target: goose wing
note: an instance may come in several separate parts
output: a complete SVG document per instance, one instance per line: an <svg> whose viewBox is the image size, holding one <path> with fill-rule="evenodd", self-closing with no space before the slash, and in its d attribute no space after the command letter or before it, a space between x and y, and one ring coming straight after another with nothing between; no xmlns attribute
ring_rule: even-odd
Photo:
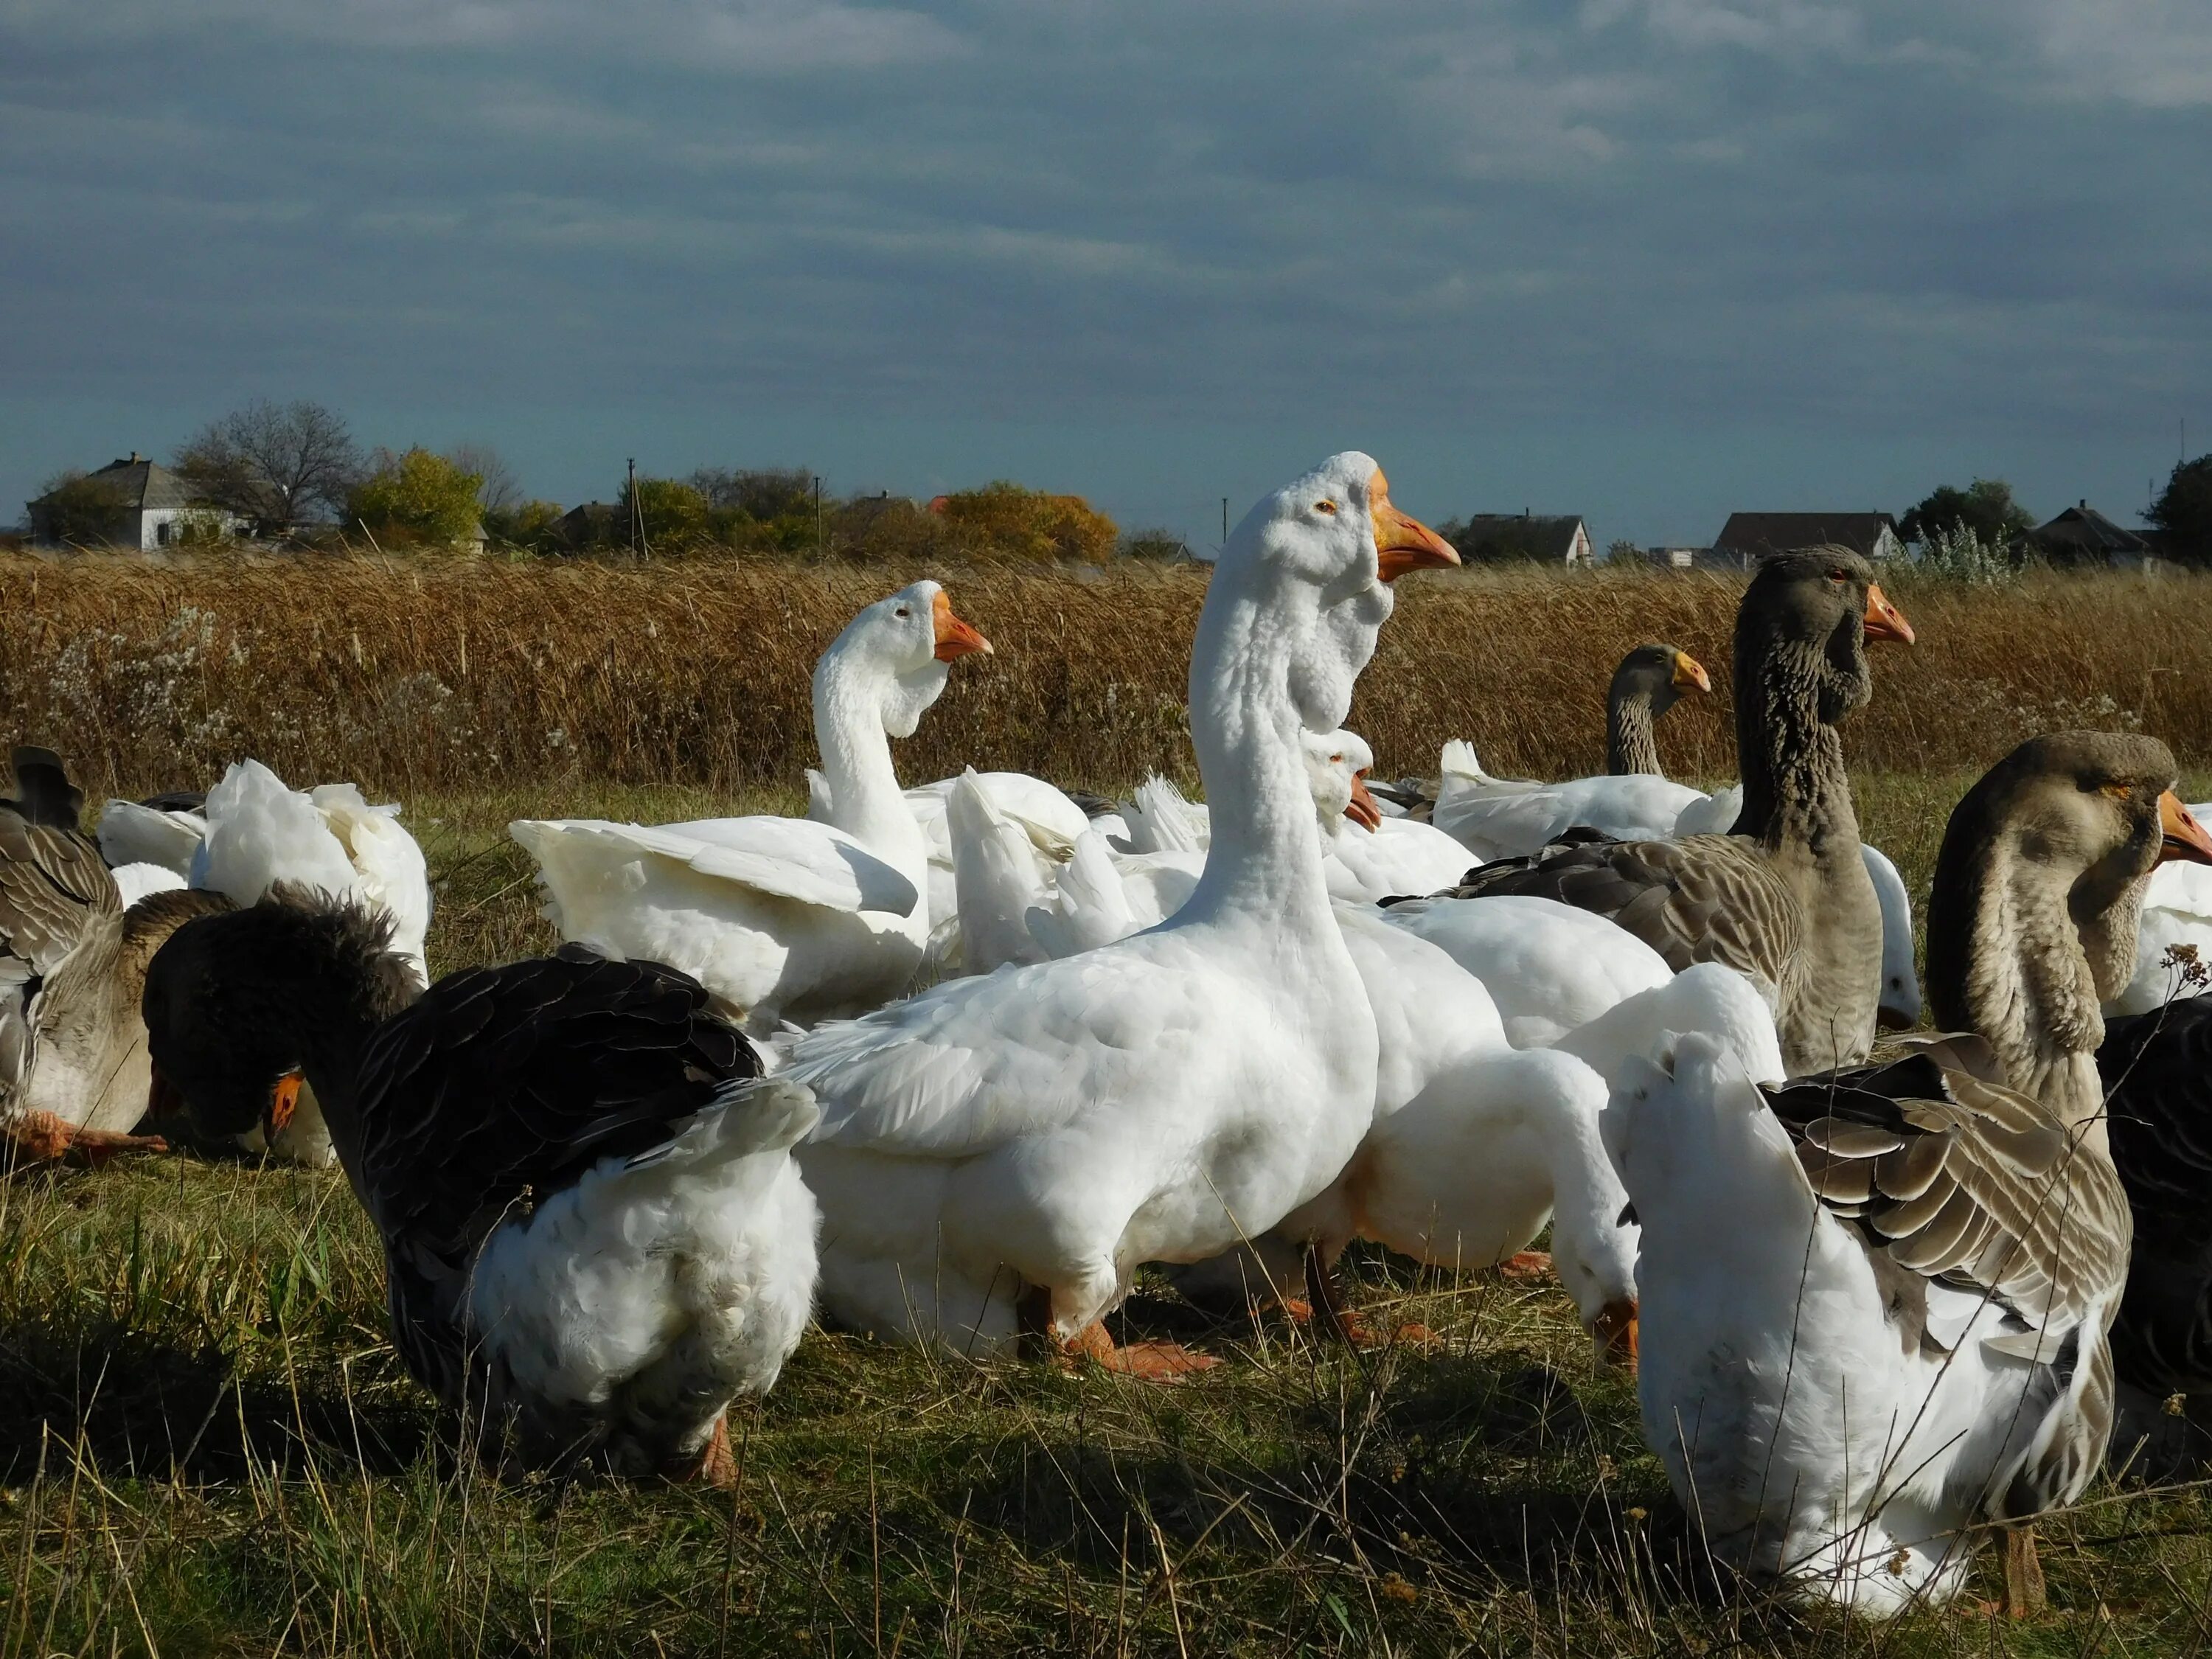
<svg viewBox="0 0 2212 1659"><path fill-rule="evenodd" d="M0 946L40 975L51 972L96 920L120 913L120 896L94 845L72 830L33 823L12 810L0 808Z"/></svg>
<svg viewBox="0 0 2212 1659"><path fill-rule="evenodd" d="M1243 1003L1227 980L1125 948L1109 948L946 983L859 1019L823 1025L800 1041L782 1074L814 1090L824 1112L814 1139L910 1156L954 1158L981 1155L1016 1139L1063 1128L1095 1108L1171 1078L1182 1079L1176 1092L1201 1100L1235 1045L1204 1040L1209 1031L1260 1029L1267 1010Z"/></svg>
<svg viewBox="0 0 2212 1659"><path fill-rule="evenodd" d="M708 992L691 977L652 962L609 962L573 945L553 957L449 975L375 1032L359 1071L362 1179L396 1263L410 1259L422 1273L465 1265L485 1235L514 1206L570 1183L602 1157L641 1152L670 1139L681 1121L708 1106L723 1083L760 1073L758 1056L738 1030L709 1009Z"/></svg>
<svg viewBox="0 0 2212 1659"><path fill-rule="evenodd" d="M1669 841L1617 842L1589 832L1573 831L1531 857L1495 861L1469 872L1454 893L1462 898L1512 894L1547 897L1607 917L1651 946L1677 972L1698 962L1715 962L1736 969L1771 992L1784 983L1801 946L1804 922L1797 905L1753 842L1729 836L1699 836Z"/></svg>
<svg viewBox="0 0 2212 1659"><path fill-rule="evenodd" d="M1834 1215L1856 1222L1875 1255L1901 1275L1981 1292L2001 1304L2019 1320L2020 1332L2001 1340L2008 1352L2050 1363L2069 1333L2108 1314L2127 1272L2130 1233L2126 1197L2111 1164L2039 1102L1990 1079L1971 1051L1929 1045L1886 1065L1832 1073L1764 1091L1772 1110L1790 1134L1813 1190Z"/></svg>
<svg viewBox="0 0 2212 1659"><path fill-rule="evenodd" d="M2113 1158L2127 1192L2135 1224L2135 1249L2125 1296L2113 1335L2119 1362L2130 1378L2161 1391L2201 1389L2212 1380L2212 995L2197 995L2140 1016L2109 1021L2097 1058L2105 1088Z"/></svg>
<svg viewBox="0 0 2212 1659"><path fill-rule="evenodd" d="M842 830L810 820L761 816L696 822L656 827L598 821L517 821L509 832L536 855L542 838L572 834L595 836L632 853L673 860L703 874L780 897L830 909L911 915L921 896L909 879Z"/></svg>

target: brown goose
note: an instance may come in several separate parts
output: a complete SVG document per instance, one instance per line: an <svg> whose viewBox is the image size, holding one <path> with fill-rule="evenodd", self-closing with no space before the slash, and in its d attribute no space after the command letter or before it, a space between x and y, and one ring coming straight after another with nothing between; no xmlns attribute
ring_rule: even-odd
<svg viewBox="0 0 2212 1659"><path fill-rule="evenodd" d="M2031 740L1991 769L1951 815L1930 906L1929 988L1938 1018L1971 1034L1918 1041L1902 1060L1804 1079L1763 1093L1773 1135L1748 1085L1692 1043L1627 1099L1607 1132L1643 1229L1639 1270L1646 1427L1723 1554L1877 1613L1954 1591L1981 1530L2005 1529L2007 1602L2022 1612L2040 1601L2030 1522L2079 1494L2102 1460L2115 1420L2114 1320L2145 1272L2130 1260L2130 1203L2095 1065L2100 978L2129 971L2134 948L2106 925L2161 856L2212 857L2212 843L2172 797L2172 755L2151 738L2069 733ZM2202 1292L2206 1249L2199 1243L2191 1291ZM2209 1237L2199 1204L2193 1237Z"/></svg>
<svg viewBox="0 0 2212 1659"><path fill-rule="evenodd" d="M147 1104L143 1066L131 1058L137 1036L136 975L170 927L166 910L149 913L127 937L121 897L95 846L76 829L82 798L52 750L25 745L13 751L18 798L0 803L0 1157L12 1163L46 1160L74 1152L96 1158L115 1151L160 1146L121 1133L137 1121Z"/></svg>
<svg viewBox="0 0 2212 1659"><path fill-rule="evenodd" d="M1875 1039L1881 987L1882 909L1863 857L1837 726L1871 696L1871 678L1863 647L1868 641L1912 641L1911 627L1882 593L1866 560L1832 547L1779 556L1761 565L1740 605L1735 642L1737 738L1746 797L1733 833L1620 842L1582 833L1527 858L1498 860L1474 872L1455 892L1464 898L1515 893L1550 897L1607 916L1651 945L1678 971L1697 961L1717 961L1749 976L1774 1006L1784 1061L1794 1076L1863 1059Z"/></svg>
<svg viewBox="0 0 2212 1659"><path fill-rule="evenodd" d="M2212 864L2212 838L2173 793L2177 766L2165 744L2124 733L2065 733L2031 740L1999 763L1961 804L1943 846L1929 915L1928 990L1937 1018L1979 1031L1991 1043L2009 1080L2070 1115L2099 1113L2136 1224L2128 1284L2112 1338L2130 1440L2147 1430L2164 1454L2179 1429L2159 1407L2168 1395L2212 1393L2212 996L2197 995L2148 1014L2105 1021L2099 1004L2134 972L2136 921L2152 870L2170 860ZM2078 879L2066 883L2051 869L2053 849L2087 843L2106 849Z"/></svg>
<svg viewBox="0 0 2212 1659"><path fill-rule="evenodd" d="M1611 775L1643 775L1665 776L1656 743L1654 723L1689 690L1711 693L1711 678L1702 664L1673 645L1647 643L1632 649L1618 665L1608 690L1607 773Z"/></svg>
<svg viewBox="0 0 2212 1659"><path fill-rule="evenodd" d="M234 908L222 895L182 889L156 891L126 910L103 911L93 919L74 948L32 988L17 1018L9 1022L15 1068L0 1084L6 1129L18 1162L76 1155L97 1162L122 1151L162 1149L161 1139L131 1133L150 1109L152 1079L140 1001L149 963L167 938L187 921Z"/></svg>
<svg viewBox="0 0 2212 1659"><path fill-rule="evenodd" d="M690 976L650 962L609 962L573 945L554 957L449 975L421 994L386 914L281 886L258 904L180 928L152 963L143 1002L155 1067L205 1133L229 1136L268 1125L283 1109L286 1079L305 1072L355 1190L385 1241L394 1343L411 1373L450 1407L518 1431L526 1457L559 1467L588 1462L617 1474L731 1475L723 1411L735 1395L766 1391L805 1328L815 1283L817 1212L788 1151L819 1116L806 1090L760 1074L758 1054Z"/></svg>

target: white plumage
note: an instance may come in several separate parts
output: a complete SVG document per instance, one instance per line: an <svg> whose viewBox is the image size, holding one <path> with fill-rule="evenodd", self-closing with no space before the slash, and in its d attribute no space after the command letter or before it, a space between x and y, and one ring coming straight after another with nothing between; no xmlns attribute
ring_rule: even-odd
<svg viewBox="0 0 2212 1659"><path fill-rule="evenodd" d="M817 1122L818 1111L806 1090L775 1079L736 1082L672 1140L638 1158L609 1158L542 1204L528 1220L495 1231L479 1255L470 1288L470 1321L490 1361L504 1367L520 1389L558 1408L602 1416L619 1390L623 1414L656 1425L689 1414L699 1419L674 1437L692 1449L702 1445L729 1396L765 1394L804 1332L812 1306L818 1214L788 1150Z"/></svg>
<svg viewBox="0 0 2212 1659"><path fill-rule="evenodd" d="M1438 946L1487 988L1498 1008L1509 1041L1522 1048L1548 1045L1613 1007L1621 998L1664 984L1672 973L1658 952L1604 918L1544 897L1514 896L1477 899L1427 898L1392 906L1382 914L1389 921Z"/></svg>
<svg viewBox="0 0 2212 1659"><path fill-rule="evenodd" d="M989 646L956 615L939 585L923 580L863 609L817 662L813 680L814 719L827 775L811 792L828 822L759 816L651 827L595 821L517 821L509 830L537 861L548 915L563 935L612 956L661 961L691 973L742 1014L750 1030L764 1036L787 1018L803 1022L873 1008L907 988L920 965L929 930L927 842L893 771L888 738L910 735L945 687L951 659Z"/></svg>
<svg viewBox="0 0 2212 1659"><path fill-rule="evenodd" d="M1140 1262L1199 1261L1271 1225L1335 1177L1371 1116L1376 1054L1374 1019L1328 906L1298 732L1337 726L1391 600L1376 567L1394 545L1442 563L1449 548L1390 508L1372 461L1346 454L1261 503L1230 541L1202 612L1191 673L1193 733L1212 810L1213 842L1198 891L1160 927L1076 956L948 983L875 1015L801 1039L787 1073L822 1097L825 1122L800 1159L823 1209L823 1295L834 1316L861 1327L977 1352L1000 1347L1016 1334L1016 1301L1025 1286L1042 1291L1055 1334L1075 1340L1121 1298Z"/></svg>

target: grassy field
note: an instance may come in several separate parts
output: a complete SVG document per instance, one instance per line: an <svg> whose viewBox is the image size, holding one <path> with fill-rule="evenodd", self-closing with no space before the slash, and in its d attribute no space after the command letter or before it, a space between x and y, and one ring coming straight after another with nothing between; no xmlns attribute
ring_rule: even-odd
<svg viewBox="0 0 2212 1659"><path fill-rule="evenodd" d="M770 1399L738 1413L739 1492L501 1481L454 1459L384 1339L380 1255L340 1176L168 1158L0 1186L0 1654L2178 1654L2212 1639L2212 1506L2197 1489L2148 1493L2106 1483L2045 1532L2053 1610L2018 1626L1963 1607L1883 1631L1796 1613L1713 1578L1639 1433L1632 1386L1590 1373L1585 1343L1557 1288L1472 1274L1450 1281L1368 1255L1357 1267L1362 1301L1440 1332L1443 1349L1354 1357L1316 1349L1282 1323L1211 1319L1155 1288L1121 1316L1130 1331L1177 1335L1231 1358L1225 1369L1176 1388L945 1360L827 1333L811 1334ZM432 953L439 969L544 948L526 862L500 832L519 808L658 817L793 804L789 794L585 790L423 798L410 810L441 885ZM1864 817L1922 889L1943 813L1966 775L1866 774L1858 780Z"/></svg>
<svg viewBox="0 0 2212 1659"><path fill-rule="evenodd" d="M2148 1492L2106 1482L2043 1531L2052 1611L2015 1626L1965 1606L1883 1630L1801 1613L1713 1578L1639 1433L1632 1386L1599 1376L1557 1287L1419 1275L1372 1255L1356 1263L1360 1299L1441 1333L1442 1350L1346 1357L1278 1322L1214 1320L1151 1286L1121 1316L1131 1331L1182 1336L1233 1363L1175 1389L918 1355L833 1334L811 1334L772 1397L737 1414L738 1493L501 1480L457 1460L384 1339L381 1255L338 1176L167 1158L0 1184L0 1657L61 1654L1630 1654L2170 1655L2212 1644L2212 1505L2197 1488ZM304 781L352 772L379 793L403 793L440 889L433 968L516 957L552 943L504 823L522 811L671 820L725 810L795 810L806 747L789 685L843 609L890 585L882 574L692 570L657 586L617 570L548 573L515 588L504 568L333 566L310 594L299 571L173 572L20 562L1 573L0 672L23 732L82 757L94 791L200 781L232 753L260 752ZM1876 659L1881 699L1853 736L1863 819L1922 899L1948 807L1989 757L2042 725L2139 725L2177 741L2198 799L2212 790L2212 585L2049 581L2014 594L1904 590L1924 646ZM1596 758L1596 699L1618 645L1668 636L1723 668L1727 584L1505 580L1409 588L1360 702L1389 771L1425 767L1444 734L1473 735L1498 769L1565 771ZM956 684L901 763L918 780L973 757L1109 788L1182 759L1180 660L1197 586L1175 572L1065 580L981 571L953 588L1001 654ZM1732 769L1715 711L1687 708L1662 727L1662 748L1692 777ZM555 729L564 746L524 754L514 734Z"/></svg>

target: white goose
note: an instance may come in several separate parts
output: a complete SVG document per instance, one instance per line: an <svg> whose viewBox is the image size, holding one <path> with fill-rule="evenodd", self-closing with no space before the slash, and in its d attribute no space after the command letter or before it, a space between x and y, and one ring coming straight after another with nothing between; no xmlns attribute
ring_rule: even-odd
<svg viewBox="0 0 2212 1659"><path fill-rule="evenodd" d="M518 820L509 830L537 861L549 915L563 936L611 956L659 960L692 974L740 1012L749 1030L765 1035L787 1018L802 1023L874 1007L904 991L916 972L928 932L927 842L896 779L888 738L909 736L945 686L951 662L990 646L957 616L939 584L921 580L862 610L817 661L813 680L814 722L827 776L829 822L758 816L649 827L593 820Z"/></svg>
<svg viewBox="0 0 2212 1659"><path fill-rule="evenodd" d="M1449 544L1390 505L1381 471L1364 454L1335 457L1255 507L1224 547L1198 628L1190 678L1193 737L1212 809L1213 843L1197 892L1161 927L1077 956L947 983L876 1014L801 1038L785 1075L815 1091L825 1118L800 1164L823 1210L823 1299L842 1322L973 1352L1003 1348L1024 1328L1127 1370L1174 1374L1195 1362L1173 1346L1115 1349L1097 1322L1123 1298L1141 1262L1200 1261L1270 1226L1329 1183L1357 1146L1372 1112L1376 1048L1374 1018L1328 900L1299 732L1337 727L1393 600L1388 582L1406 570L1457 562Z"/></svg>
<svg viewBox="0 0 2212 1659"><path fill-rule="evenodd" d="M1342 810L1324 816L1323 833L1329 890L1337 898L1370 904L1392 896L1426 894L1456 883L1469 867L1469 855L1462 843L1429 823L1384 816L1364 785L1374 759L1367 742L1353 732L1341 731L1328 735L1309 755L1320 773L1345 772L1347 799Z"/></svg>
<svg viewBox="0 0 2212 1659"><path fill-rule="evenodd" d="M2200 964L2212 969L2212 869L2189 863L2166 863L2154 871L2142 901L2134 974L2129 983L2104 1006L2107 1013L2118 1015L2148 1013L2181 994L2192 994L2202 987L2172 963L2168 955L2177 945L2193 950ZM2212 822L2212 801L2188 807L2197 822Z"/></svg>

